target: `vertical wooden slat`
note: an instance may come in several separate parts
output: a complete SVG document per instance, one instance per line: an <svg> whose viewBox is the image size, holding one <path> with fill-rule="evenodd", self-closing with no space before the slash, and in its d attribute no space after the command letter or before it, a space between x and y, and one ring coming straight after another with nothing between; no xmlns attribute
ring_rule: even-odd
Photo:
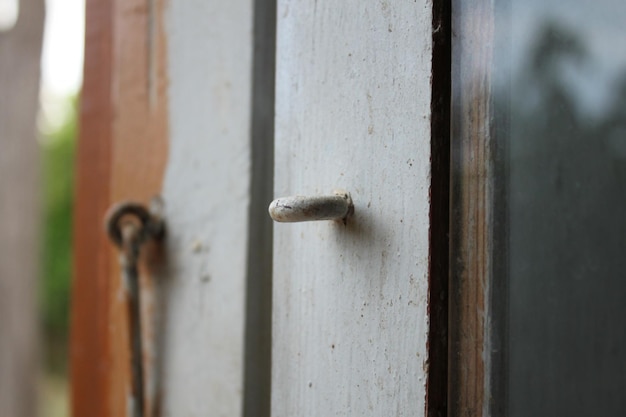
<svg viewBox="0 0 626 417"><path fill-rule="evenodd" d="M451 0L434 0L433 5L433 20L432 25L433 49L431 105L431 160L429 276L429 362L427 410L429 417L448 417L448 334L449 268L450 264L449 253L450 209L450 112L451 88Z"/></svg>
<svg viewBox="0 0 626 417"><path fill-rule="evenodd" d="M84 77L80 111L80 131L77 152L77 177L74 216L74 259L72 301L70 358L71 378L71 399L72 415L79 416L107 417L111 415L108 400L110 385L110 369L109 294L110 260L109 243L103 231L103 217L110 203L112 128L113 110L111 98L112 51L113 24L112 17L112 3L104 0L89 0L86 5L86 31Z"/></svg>
<svg viewBox="0 0 626 417"><path fill-rule="evenodd" d="M253 145L260 157L268 152L262 147L272 139L259 135L271 133L271 127L259 125L271 121L271 102L263 109L267 114L253 122L251 112L262 104L252 102L254 4L253 0L174 0L169 3L167 16L169 93L169 155L163 188L168 227L167 244L167 271L161 279L164 285L165 315L162 348L163 415L241 416L245 407L251 406L244 394L261 407L266 407L263 398L252 398L251 388L266 392L266 387L245 387L244 378L247 372L264 384L266 364L250 364L260 368L244 370L246 358L246 304L260 307L269 301L263 292L268 281L267 260L260 259L257 269L247 263L268 253L261 247L251 247L248 239L262 243L267 233L263 224L249 224L259 215L251 212L267 192L264 178L257 178L252 192L252 172L262 175L268 168L261 159L253 162ZM261 360L267 355L267 341L262 333L267 317L258 316L260 328L251 330L249 344L260 341L259 352L247 351ZM246 300L247 284L255 275L261 279L253 284L261 291L248 293L248 297L263 297L256 300ZM271 83L256 86L259 101Z"/></svg>
<svg viewBox="0 0 626 417"><path fill-rule="evenodd" d="M275 195L324 195L338 188L351 192L355 207L355 216L344 223L328 221L275 225L274 268L272 395L273 417L350 415L367 416L424 416L427 412L427 383L429 371L429 302L437 302L430 293L430 281L448 278L428 275L441 267L428 263L441 261L431 255L431 215L432 133L433 5L432 1L406 2L380 1L282 0L278 2L275 175Z"/></svg>
<svg viewBox="0 0 626 417"><path fill-rule="evenodd" d="M72 320L72 408L74 415L126 416L130 392L129 345L127 338L127 313L123 300L118 255L104 233L103 220L105 212L113 202L129 199L147 203L150 198L160 192L167 150L167 112L165 63L166 59L162 20L163 2L111 2L92 0L87 3L85 72L81 108L81 129L78 151L77 199L75 213L75 257ZM150 320L152 293L150 273L142 275L147 329L145 337L150 341L154 330ZM154 376L153 344L147 343L146 356L146 373L149 378ZM147 391L147 415L151 415L156 394L152 384Z"/></svg>
<svg viewBox="0 0 626 417"><path fill-rule="evenodd" d="M492 2L479 0L470 2L452 0L453 16L452 25L455 36L452 45L452 151L451 230L450 337L449 373L450 377L449 405L451 416L488 416L491 400L490 373L491 360L490 331L491 310L490 297L494 285L494 268L498 260L493 258L496 218L495 207L495 145L492 129L493 115L491 91L493 81L491 72L493 56L494 8Z"/></svg>
<svg viewBox="0 0 626 417"><path fill-rule="evenodd" d="M152 197L160 195L167 157L168 142L167 49L164 22L165 1L161 0L120 0L114 2L113 62L111 91L114 109L110 191L112 202L131 200L141 202L148 205ZM108 294L111 308L109 316L111 339L111 386L110 401L112 415L121 416L127 412L130 392L130 358L127 308L125 298L120 296L124 290L118 258L114 256L111 260L110 286ZM157 273L154 269L158 254L144 252L140 278L142 291L141 298L143 316L144 376L145 412L147 416L152 416L159 405L158 348L160 335L157 321L160 311ZM150 265L144 261L151 257Z"/></svg>

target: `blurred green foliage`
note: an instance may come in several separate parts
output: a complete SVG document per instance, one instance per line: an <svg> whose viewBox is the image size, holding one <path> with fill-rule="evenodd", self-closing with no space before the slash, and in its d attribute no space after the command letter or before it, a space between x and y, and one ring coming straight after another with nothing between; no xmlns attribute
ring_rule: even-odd
<svg viewBox="0 0 626 417"><path fill-rule="evenodd" d="M77 126L76 108L77 100L72 98L70 111L60 127L49 133L43 133L42 146L43 225L40 297L40 301L45 349L45 366L52 371L63 372L66 368L69 327L70 283L72 264L72 219L74 172L74 160Z"/></svg>

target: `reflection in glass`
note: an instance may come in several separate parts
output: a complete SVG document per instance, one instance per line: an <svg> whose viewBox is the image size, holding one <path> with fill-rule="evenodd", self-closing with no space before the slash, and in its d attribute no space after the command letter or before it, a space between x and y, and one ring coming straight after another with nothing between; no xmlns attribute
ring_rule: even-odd
<svg viewBox="0 0 626 417"><path fill-rule="evenodd" d="M497 117L506 111L510 128L496 141L508 151L504 197L506 207L495 207L507 211L507 248L494 249L508 259L508 276L494 276L495 280L507 280L508 316L506 323L506 374L501 382L507 385L507 407L509 416L609 416L626 415L626 221L626 25L626 2L610 0L543 1L511 0L507 15L496 15L495 37L509 40L498 44L509 49L506 60L495 60L494 100ZM506 56L496 50L495 57Z"/></svg>

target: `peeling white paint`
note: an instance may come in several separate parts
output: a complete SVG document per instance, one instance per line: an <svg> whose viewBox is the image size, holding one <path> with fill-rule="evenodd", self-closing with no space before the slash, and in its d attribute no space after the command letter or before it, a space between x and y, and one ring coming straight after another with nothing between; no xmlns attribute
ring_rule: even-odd
<svg viewBox="0 0 626 417"><path fill-rule="evenodd" d="M356 212L346 225L339 222L319 222L275 225L273 327L272 416L424 416L428 354L427 350L428 252L430 164L431 43L432 1L279 0L278 18L275 183L275 195L316 195L339 187L350 191Z"/></svg>

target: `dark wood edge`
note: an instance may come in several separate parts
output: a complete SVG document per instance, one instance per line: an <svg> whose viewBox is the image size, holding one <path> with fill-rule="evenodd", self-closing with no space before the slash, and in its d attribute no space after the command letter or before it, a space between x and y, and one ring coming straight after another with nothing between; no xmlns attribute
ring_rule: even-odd
<svg viewBox="0 0 626 417"><path fill-rule="evenodd" d="M450 112L451 86L451 7L450 0L433 0L432 36L433 48L432 54L431 123L431 163L429 257L429 330L428 349L429 359L426 410L429 417L447 417L448 353L448 301L450 198Z"/></svg>

